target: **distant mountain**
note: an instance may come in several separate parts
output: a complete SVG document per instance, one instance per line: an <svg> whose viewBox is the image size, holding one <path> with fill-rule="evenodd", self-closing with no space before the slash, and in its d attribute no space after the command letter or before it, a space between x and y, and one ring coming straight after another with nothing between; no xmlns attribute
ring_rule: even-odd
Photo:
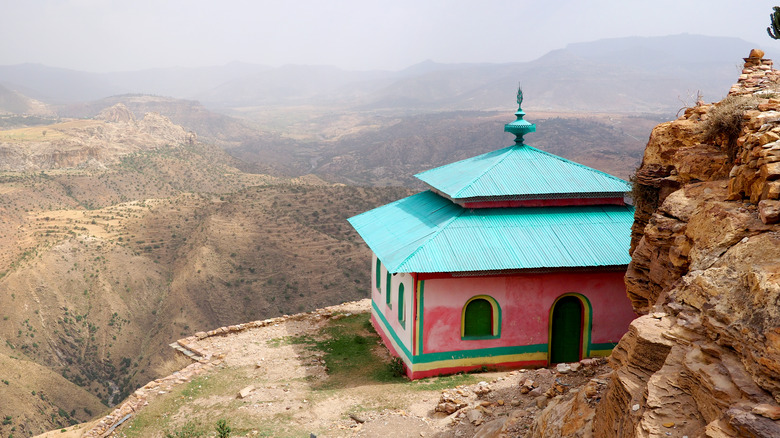
<svg viewBox="0 0 780 438"><path fill-rule="evenodd" d="M366 98L364 108L388 108L402 104L428 110L466 110L507 108L507 90L513 90L519 82L527 92L526 110L541 110L607 112L674 112L684 105L694 103L697 91L701 91L706 101L720 99L728 90L738 71L736 65L755 45L739 39L682 34L664 37L637 37L601 40L595 42L572 44L563 49L553 51L532 62L512 64L484 65L465 65L458 69L440 69L402 79Z"/></svg>
<svg viewBox="0 0 780 438"><path fill-rule="evenodd" d="M0 84L0 114L32 115L33 116L53 116L55 113L50 107L42 102L31 98L17 91L11 90Z"/></svg>
<svg viewBox="0 0 780 438"><path fill-rule="evenodd" d="M337 105L358 110L402 109L408 111L492 110L506 108L508 90L514 90L520 82L527 91L527 109L562 111L675 113L680 107L695 103L697 92L701 92L706 100L717 100L725 94L734 80L738 60L747 55L755 45L739 39L682 34L663 37L632 37L573 44L530 62L503 64L443 64L427 61L398 72L347 72L331 67L299 66L270 70L251 77L240 78L198 97L208 105L231 106L312 104L317 105Z"/></svg>
<svg viewBox="0 0 780 438"><path fill-rule="evenodd" d="M142 118L146 113L155 112L170 118L173 122L191 131L196 132L201 139L209 143L217 144L228 149L236 142L244 141L249 137L256 137L260 135L258 131L249 127L239 119L210 111L197 101L141 94L125 94L108 97L94 101L65 105L58 108L58 112L62 117L85 118L91 118L97 115L104 109L120 103L125 106L138 118Z"/></svg>
<svg viewBox="0 0 780 438"><path fill-rule="evenodd" d="M122 94L130 93L151 94L188 99L195 97L202 93L239 78L249 77L258 73L273 69L268 66L235 62L219 66L196 68L185 68L181 67L153 69L127 72L108 73L101 75L107 82L114 85L120 89Z"/></svg>
<svg viewBox="0 0 780 438"><path fill-rule="evenodd" d="M0 113L9 113L22 114L26 113L29 109L28 99L26 98L20 93L10 90L0 85Z"/></svg>
<svg viewBox="0 0 780 438"><path fill-rule="evenodd" d="M186 98L193 96L240 77L246 77L271 67L235 62L220 66L197 68L166 68L114 73L90 73L46 66L39 64L23 64L7 66L0 66L0 82L12 89L48 103L59 104L68 104L96 100L113 95L133 93L153 94Z"/></svg>
<svg viewBox="0 0 780 438"><path fill-rule="evenodd" d="M317 103L327 105L333 102L348 102L360 95L385 85L398 74L380 71L366 72L347 71L331 66L315 66L287 65L236 79L197 95L199 100L222 106L234 106L280 104L284 105Z"/></svg>
<svg viewBox="0 0 780 438"><path fill-rule="evenodd" d="M70 103L94 100L117 94L140 93L199 100L214 108L304 105L347 108L359 110L399 109L411 111L492 110L507 107L507 93L522 82L528 96L527 109L602 112L670 112L694 101L697 91L701 91L706 100L716 100L723 96L734 79L738 61L756 46L741 39L682 34L673 36L619 38L572 44L563 49L553 51L531 62L500 64L441 64L429 60L400 71L346 71L335 67L290 65L276 68L258 65L234 63L216 67L160 69L99 74L60 69L34 64L0 66L0 83L46 103Z"/></svg>
<svg viewBox="0 0 780 438"><path fill-rule="evenodd" d="M52 104L93 100L121 92L122 88L114 86L107 82L98 74L45 66L41 64L27 64L0 66L0 83L10 89L21 92L33 98Z"/></svg>

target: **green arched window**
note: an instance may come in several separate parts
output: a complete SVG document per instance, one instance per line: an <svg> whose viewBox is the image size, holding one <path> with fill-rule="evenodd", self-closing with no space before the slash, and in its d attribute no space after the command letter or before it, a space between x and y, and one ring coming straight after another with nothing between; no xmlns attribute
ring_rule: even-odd
<svg viewBox="0 0 780 438"><path fill-rule="evenodd" d="M388 271L386 274L386 303L389 307L391 304L391 286L392 274Z"/></svg>
<svg viewBox="0 0 780 438"><path fill-rule="evenodd" d="M405 322L405 318L404 295L404 286L401 282L398 287L398 319L403 325Z"/></svg>
<svg viewBox="0 0 780 438"><path fill-rule="evenodd" d="M462 312L461 335L463 339L475 339L496 338L500 337L500 322L501 312L497 302L491 297L484 295L472 297L465 305Z"/></svg>
<svg viewBox="0 0 780 438"><path fill-rule="evenodd" d="M375 286L381 293L381 262L377 257L376 261L375 274Z"/></svg>

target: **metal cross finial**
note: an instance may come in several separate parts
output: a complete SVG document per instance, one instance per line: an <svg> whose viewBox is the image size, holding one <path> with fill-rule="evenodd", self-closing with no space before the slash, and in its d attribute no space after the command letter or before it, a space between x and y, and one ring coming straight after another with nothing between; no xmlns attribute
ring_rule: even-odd
<svg viewBox="0 0 780 438"><path fill-rule="evenodd" d="M523 94L522 89L519 85L518 87L517 98L518 107L520 107L522 103L523 99Z"/></svg>
<svg viewBox="0 0 780 438"><path fill-rule="evenodd" d="M516 135L515 144L519 146L523 146L523 136L528 133L535 132L536 126L522 119L526 113L522 110L521 106L523 99L523 93L522 88L518 84L517 98L518 108L515 113L516 119L515 121L505 125L504 131L512 133Z"/></svg>

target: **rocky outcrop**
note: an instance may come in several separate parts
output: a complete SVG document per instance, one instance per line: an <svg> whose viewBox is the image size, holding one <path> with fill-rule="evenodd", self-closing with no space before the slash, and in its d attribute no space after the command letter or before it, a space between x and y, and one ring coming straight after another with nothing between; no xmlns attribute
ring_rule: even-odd
<svg viewBox="0 0 780 438"><path fill-rule="evenodd" d="M584 425L578 436L623 437L705 436L710 437L780 437L780 224L780 96L780 73L772 69L772 61L747 57L743 73L725 100L711 105L697 104L676 120L660 125L653 131L635 181L636 220L632 238L632 260L626 275L627 292L637 313L644 315L634 321L611 355L612 371L604 397L594 409L592 426ZM572 399L564 409L540 415L547 423L564 420L583 408Z"/></svg>
<svg viewBox="0 0 780 438"><path fill-rule="evenodd" d="M110 107L104 108L97 116L93 117L98 120L103 120L109 122L120 123L118 122L127 123L135 123L135 118L132 112L122 103L118 103Z"/></svg>
<svg viewBox="0 0 780 438"><path fill-rule="evenodd" d="M120 156L140 151L191 144L197 141L194 134L173 123L167 118L156 113L147 113L143 119L137 121L132 113L122 104L117 104L104 110L93 120L74 120L47 126L28 128L17 136L12 136L7 140L0 140L0 171L34 171L50 169L75 168L101 168L118 161Z"/></svg>

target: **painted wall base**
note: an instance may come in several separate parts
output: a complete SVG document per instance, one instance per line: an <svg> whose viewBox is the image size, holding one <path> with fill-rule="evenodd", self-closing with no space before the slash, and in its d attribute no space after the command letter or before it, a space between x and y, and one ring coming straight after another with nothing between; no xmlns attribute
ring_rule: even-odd
<svg viewBox="0 0 780 438"><path fill-rule="evenodd" d="M441 361L435 364L427 363L413 363L414 358L407 357L398 350L380 322L372 310L371 321L373 326L392 356L401 358L404 363L407 377L412 380L451 374L464 373L480 370L484 366L489 370L507 370L525 368L541 368L549 365L546 352L538 353L530 353L519 355L511 355L507 361L501 357L489 356L465 359L457 359ZM602 356L608 356L612 350L595 350L591 352L591 357ZM529 357L529 360L511 360L518 357Z"/></svg>

